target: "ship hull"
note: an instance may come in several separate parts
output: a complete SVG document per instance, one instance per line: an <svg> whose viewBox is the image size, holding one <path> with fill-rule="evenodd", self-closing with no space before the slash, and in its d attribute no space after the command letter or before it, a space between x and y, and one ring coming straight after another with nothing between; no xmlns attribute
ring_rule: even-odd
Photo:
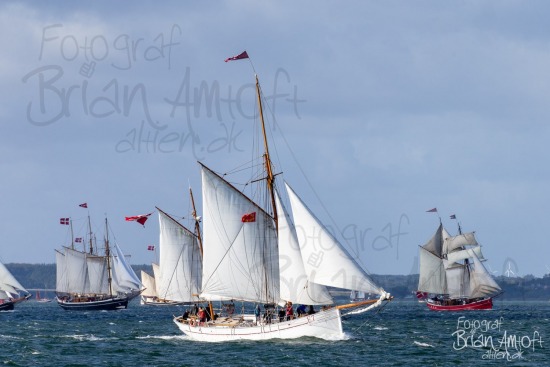
<svg viewBox="0 0 550 367"><path fill-rule="evenodd" d="M231 323L223 323L218 321L205 323L204 325L195 325L176 317L174 321L178 327L184 334L190 338L198 341L213 342L221 342L235 340L256 340L281 339L293 339L303 337L313 337L330 340L339 340L343 338L340 310L333 308L328 310L318 312L314 314L287 321L256 324L253 315L243 317L246 322L241 322L236 325L231 325Z"/></svg>
<svg viewBox="0 0 550 367"><path fill-rule="evenodd" d="M5 302L1 304L0 305L0 311L9 311L14 310L14 302L8 301L9 302Z"/></svg>
<svg viewBox="0 0 550 367"><path fill-rule="evenodd" d="M141 305L154 306L173 306L184 305L185 303L186 302L168 301L156 301L149 297L144 297L142 296L140 301Z"/></svg>
<svg viewBox="0 0 550 367"><path fill-rule="evenodd" d="M74 302L66 301L57 298L57 304L65 310L85 311L96 310L112 310L123 309L127 308L129 298L115 298L97 301Z"/></svg>
<svg viewBox="0 0 550 367"><path fill-rule="evenodd" d="M454 305L443 305L435 303L430 298L426 303L430 310L439 311L452 311L475 310L492 310L493 306L492 298L488 298L477 301L464 304Z"/></svg>

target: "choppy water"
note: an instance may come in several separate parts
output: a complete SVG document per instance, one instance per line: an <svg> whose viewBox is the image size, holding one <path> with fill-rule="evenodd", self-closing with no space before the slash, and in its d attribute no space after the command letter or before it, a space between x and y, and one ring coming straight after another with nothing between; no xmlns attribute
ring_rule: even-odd
<svg viewBox="0 0 550 367"><path fill-rule="evenodd" d="M15 311L0 313L0 363L9 366L258 366L474 366L550 366L550 302L497 302L494 310L457 313L429 312L425 305L414 302L392 302L380 312L370 312L344 319L345 340L327 341L309 338L260 342L199 343L185 338L172 322L172 315L181 313L182 308L174 307L167 308L141 306L134 300L126 310L103 312L76 312L64 311L54 303L42 304L30 301L18 305ZM504 335L508 343L498 344Z"/></svg>

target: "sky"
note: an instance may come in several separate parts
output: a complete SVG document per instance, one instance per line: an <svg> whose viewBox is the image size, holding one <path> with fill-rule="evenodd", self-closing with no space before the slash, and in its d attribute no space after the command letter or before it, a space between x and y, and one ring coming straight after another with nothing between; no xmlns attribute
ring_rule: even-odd
<svg viewBox="0 0 550 367"><path fill-rule="evenodd" d="M0 154L1 232L0 260L5 263L55 263L54 250L68 243L68 227L59 224L59 218L72 217L76 237L84 234L88 214L98 234L107 217L115 239L133 264L150 263L156 255L146 247L159 244L155 205L186 223L190 217L189 187L193 188L200 215L200 161L220 173L238 167L255 155L253 143L255 114L254 74L260 79L274 160L283 177L371 274L417 274L418 247L432 236L441 220L452 235L460 222L463 231L474 231L483 247L489 270L496 275L543 275L550 272L549 242L546 236L550 179L548 143L550 136L550 28L546 18L550 5L542 1L441 1L262 2L244 1L198 2L60 2L3 1L0 5ZM124 217L154 212L144 227ZM251 59L224 63L224 59L246 50Z"/></svg>

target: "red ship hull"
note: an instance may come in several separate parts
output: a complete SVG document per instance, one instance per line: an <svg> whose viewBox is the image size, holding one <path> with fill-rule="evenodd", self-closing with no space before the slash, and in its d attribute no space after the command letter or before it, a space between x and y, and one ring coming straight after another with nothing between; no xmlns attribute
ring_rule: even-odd
<svg viewBox="0 0 550 367"><path fill-rule="evenodd" d="M492 309L493 305L492 298L488 298L482 300L465 304L453 305L444 305L433 303L430 299L426 303L430 310L439 311L452 311L475 310L488 310Z"/></svg>

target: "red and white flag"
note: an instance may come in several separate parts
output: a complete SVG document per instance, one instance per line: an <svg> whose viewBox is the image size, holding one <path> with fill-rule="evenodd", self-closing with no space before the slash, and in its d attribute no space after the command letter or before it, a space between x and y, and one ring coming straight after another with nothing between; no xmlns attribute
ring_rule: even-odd
<svg viewBox="0 0 550 367"><path fill-rule="evenodd" d="M148 218L152 213L150 213L148 214L135 216L125 217L125 220L128 221L135 221L144 226L144 225Z"/></svg>
<svg viewBox="0 0 550 367"><path fill-rule="evenodd" d="M232 57L230 57L224 60L225 62L249 58L249 57L246 51L244 51L240 54Z"/></svg>
<svg viewBox="0 0 550 367"><path fill-rule="evenodd" d="M80 206L78 207L87 208L87 203L83 203L78 205Z"/></svg>
<svg viewBox="0 0 550 367"><path fill-rule="evenodd" d="M244 223L251 222L255 222L256 220L256 212L250 212L252 213L245 214L242 216L241 221Z"/></svg>
<svg viewBox="0 0 550 367"><path fill-rule="evenodd" d="M153 245L148 245L147 250L149 251L153 251L155 250L155 246Z"/></svg>
<svg viewBox="0 0 550 367"><path fill-rule="evenodd" d="M63 225L69 225L70 223L70 218L60 218L60 224Z"/></svg>
<svg viewBox="0 0 550 367"><path fill-rule="evenodd" d="M75 238L75 242L77 243L81 243L83 239L84 238L78 237L80 238Z"/></svg>

